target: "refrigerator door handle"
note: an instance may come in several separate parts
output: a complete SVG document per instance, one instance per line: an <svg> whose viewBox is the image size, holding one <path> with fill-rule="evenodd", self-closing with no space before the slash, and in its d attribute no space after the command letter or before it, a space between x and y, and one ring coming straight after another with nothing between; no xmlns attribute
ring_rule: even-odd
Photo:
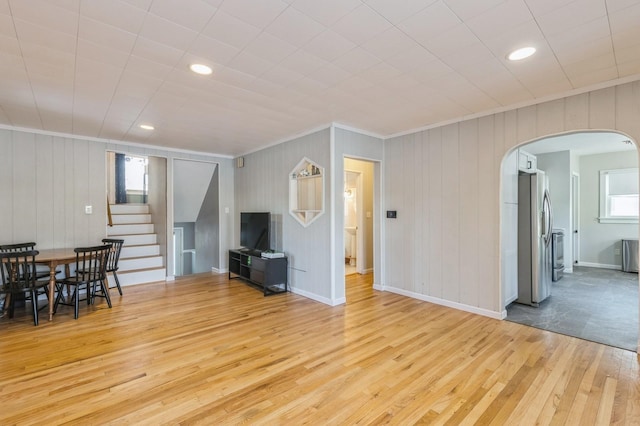
<svg viewBox="0 0 640 426"><path fill-rule="evenodd" d="M549 246L552 237L553 221L553 217L551 207L550 198L548 190L545 190L543 200L543 222L542 226L545 246Z"/></svg>

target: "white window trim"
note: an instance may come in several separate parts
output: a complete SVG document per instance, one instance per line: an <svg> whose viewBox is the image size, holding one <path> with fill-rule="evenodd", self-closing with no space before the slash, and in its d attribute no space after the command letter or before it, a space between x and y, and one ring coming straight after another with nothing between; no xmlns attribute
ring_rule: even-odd
<svg viewBox="0 0 640 426"><path fill-rule="evenodd" d="M629 168L625 169L600 170L600 182L599 201L600 205L598 222L605 224L639 224L639 218L634 216L626 217L618 216L620 217L611 217L607 215L608 210L607 206L608 194L606 180L607 174L616 174L623 173L638 172L638 168Z"/></svg>

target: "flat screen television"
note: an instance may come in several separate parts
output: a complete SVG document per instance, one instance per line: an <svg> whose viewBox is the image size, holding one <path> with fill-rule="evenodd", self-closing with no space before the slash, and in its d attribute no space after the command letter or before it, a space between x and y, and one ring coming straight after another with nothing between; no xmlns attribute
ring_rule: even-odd
<svg viewBox="0 0 640 426"><path fill-rule="evenodd" d="M252 250L265 251L270 249L270 212L241 212L240 246Z"/></svg>

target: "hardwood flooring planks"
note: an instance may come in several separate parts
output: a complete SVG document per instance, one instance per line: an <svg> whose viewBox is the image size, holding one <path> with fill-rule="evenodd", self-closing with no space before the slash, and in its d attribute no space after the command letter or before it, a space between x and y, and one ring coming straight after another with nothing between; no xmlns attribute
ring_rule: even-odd
<svg viewBox="0 0 640 426"><path fill-rule="evenodd" d="M290 293L268 297L238 280L227 281L226 276L208 273L181 278L172 283L156 283L125 288L125 295L113 297L113 307L82 305L79 320L73 320L72 310L61 308L52 323L44 321L34 328L29 312L18 313L14 319L0 318L0 424L382 424L618 424L640 424L640 372L637 354L512 323L499 321L372 289L371 275L347 277L347 305L332 307Z"/></svg>

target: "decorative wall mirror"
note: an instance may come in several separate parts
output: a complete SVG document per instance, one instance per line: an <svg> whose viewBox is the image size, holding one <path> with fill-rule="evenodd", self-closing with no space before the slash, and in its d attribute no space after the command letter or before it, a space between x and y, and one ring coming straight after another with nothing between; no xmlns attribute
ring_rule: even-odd
<svg viewBox="0 0 640 426"><path fill-rule="evenodd" d="M305 157L298 163L290 173L289 208L290 214L302 225L306 227L308 226L324 213L324 168Z"/></svg>

